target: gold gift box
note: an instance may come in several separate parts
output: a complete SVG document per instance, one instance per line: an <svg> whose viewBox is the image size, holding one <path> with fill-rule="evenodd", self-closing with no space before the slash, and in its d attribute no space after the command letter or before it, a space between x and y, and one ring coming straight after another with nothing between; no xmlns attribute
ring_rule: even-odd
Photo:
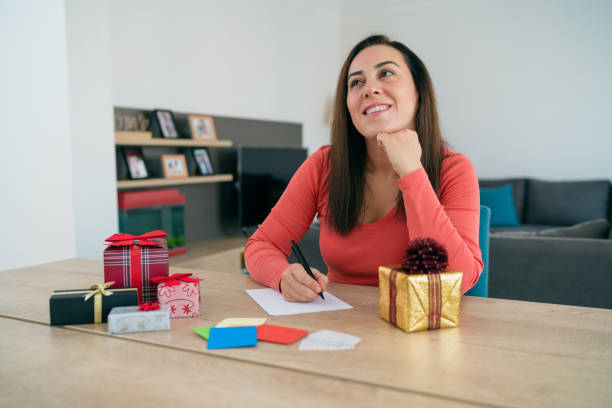
<svg viewBox="0 0 612 408"><path fill-rule="evenodd" d="M430 301L429 278L427 274L411 274L403 272L402 265L379 266L379 315L385 320L408 332L420 331L429 329L430 315ZM439 323L439 328L450 328L459 326L461 295L462 272L447 271L439 274L440 278L441 309ZM395 323L390 318L390 276L394 268L397 272L395 279Z"/></svg>

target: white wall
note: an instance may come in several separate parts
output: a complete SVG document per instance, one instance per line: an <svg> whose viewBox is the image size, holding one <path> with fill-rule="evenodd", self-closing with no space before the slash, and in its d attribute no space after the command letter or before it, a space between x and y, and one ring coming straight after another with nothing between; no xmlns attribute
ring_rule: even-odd
<svg viewBox="0 0 612 408"><path fill-rule="evenodd" d="M0 66L0 113L4 129L0 137L2 152L6 153L0 165L3 198L0 207L2 223L0 270L10 269L75 257L101 259L104 238L117 231L116 186L110 70L110 40L107 0L80 2L76 0L60 1L4 1L0 2L0 48L3 52L3 62Z"/></svg>
<svg viewBox="0 0 612 408"><path fill-rule="evenodd" d="M117 199L111 81L109 6L107 0L66 0L67 45L70 100L70 118L72 147L74 220L75 224L76 254L79 258L102 259L105 238L118 231Z"/></svg>
<svg viewBox="0 0 612 408"><path fill-rule="evenodd" d="M64 1L4 1L0 2L0 48L2 55L0 70L0 121L3 125L0 135L0 150L3 156L0 162L0 176L2 191L0 211L2 233L0 237L0 270L41 263L75 256L71 145L69 129L69 112Z"/></svg>
<svg viewBox="0 0 612 408"><path fill-rule="evenodd" d="M444 133L455 149L468 155L474 164L480 177L526 176L554 179L610 178L612 174L612 123L609 119L612 115L612 2L604 0L530 0L500 1L478 0L392 1L384 7L375 7L372 2L349 1L342 15L341 48L344 55L358 41L372 33L385 33L409 46L423 59L429 70L436 88Z"/></svg>
<svg viewBox="0 0 612 408"><path fill-rule="evenodd" d="M325 101L332 95L340 60L337 51L340 37L339 22L340 4L323 1L293 1L271 0L258 2L242 0L228 2L143 0L131 1L111 0L112 68L113 103L117 106L150 108L161 107L179 111L304 123L304 144L312 150L329 140L329 128L325 121Z"/></svg>

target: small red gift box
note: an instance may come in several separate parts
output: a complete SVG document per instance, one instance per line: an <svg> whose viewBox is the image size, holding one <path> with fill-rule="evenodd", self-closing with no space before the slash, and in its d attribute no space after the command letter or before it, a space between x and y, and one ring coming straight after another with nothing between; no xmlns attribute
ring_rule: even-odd
<svg viewBox="0 0 612 408"><path fill-rule="evenodd" d="M199 316L200 296L199 281L203 279L195 278L191 278L192 273L177 273L166 277L158 277L152 278L152 281L158 283L157 290L157 294L160 304L164 304L168 306L171 317L195 317Z"/></svg>
<svg viewBox="0 0 612 408"><path fill-rule="evenodd" d="M169 271L168 262L168 252L167 245L163 237L168 236L165 232L158 230L138 236L123 233L115 234L106 239L109 245L104 251L104 271L105 281L115 281L114 288L134 287L138 289L138 303L157 301L157 292L156 285L150 281L154 277L168 276Z"/></svg>

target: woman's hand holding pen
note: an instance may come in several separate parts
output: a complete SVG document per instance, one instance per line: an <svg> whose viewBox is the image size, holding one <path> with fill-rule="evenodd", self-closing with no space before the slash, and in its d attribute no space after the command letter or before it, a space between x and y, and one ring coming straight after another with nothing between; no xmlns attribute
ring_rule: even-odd
<svg viewBox="0 0 612 408"><path fill-rule="evenodd" d="M293 263L281 274L280 289L285 300L296 302L308 302L317 298L320 292L324 291L328 281L327 276L316 269L311 267L311 269L317 280L312 280L300 263Z"/></svg>
<svg viewBox="0 0 612 408"><path fill-rule="evenodd" d="M384 149L396 173L401 177L422 167L421 158L422 150L417 133L413 130L407 129L403 129L392 133L379 133L377 136L377 144Z"/></svg>

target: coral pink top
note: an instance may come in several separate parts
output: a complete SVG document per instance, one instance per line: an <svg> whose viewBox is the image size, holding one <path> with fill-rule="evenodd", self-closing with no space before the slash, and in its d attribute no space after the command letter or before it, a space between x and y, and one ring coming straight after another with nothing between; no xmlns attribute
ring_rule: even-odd
<svg viewBox="0 0 612 408"><path fill-rule="evenodd" d="M373 223L359 224L346 236L340 236L326 221L328 195L326 185L329 168L328 160L330 147L324 146L310 156L297 171L280 199L267 217L248 241L245 248L246 265L253 279L278 290L282 272L289 266L287 259L291 250L291 240L299 242L308 229L315 215L321 221L320 240L321 255L328 266L328 277L330 281L353 284L378 286L378 265L401 264L407 244L412 239L430 237L446 246L449 256L449 269L463 271L462 294L471 288L477 281L484 267L478 242L479 216L480 207L478 181L474 167L464 155L446 151L447 157L443 159L439 200L434 191L425 170L421 168L402 177L397 182L403 196L406 219L401 221L394 213L398 206L381 219Z"/></svg>

